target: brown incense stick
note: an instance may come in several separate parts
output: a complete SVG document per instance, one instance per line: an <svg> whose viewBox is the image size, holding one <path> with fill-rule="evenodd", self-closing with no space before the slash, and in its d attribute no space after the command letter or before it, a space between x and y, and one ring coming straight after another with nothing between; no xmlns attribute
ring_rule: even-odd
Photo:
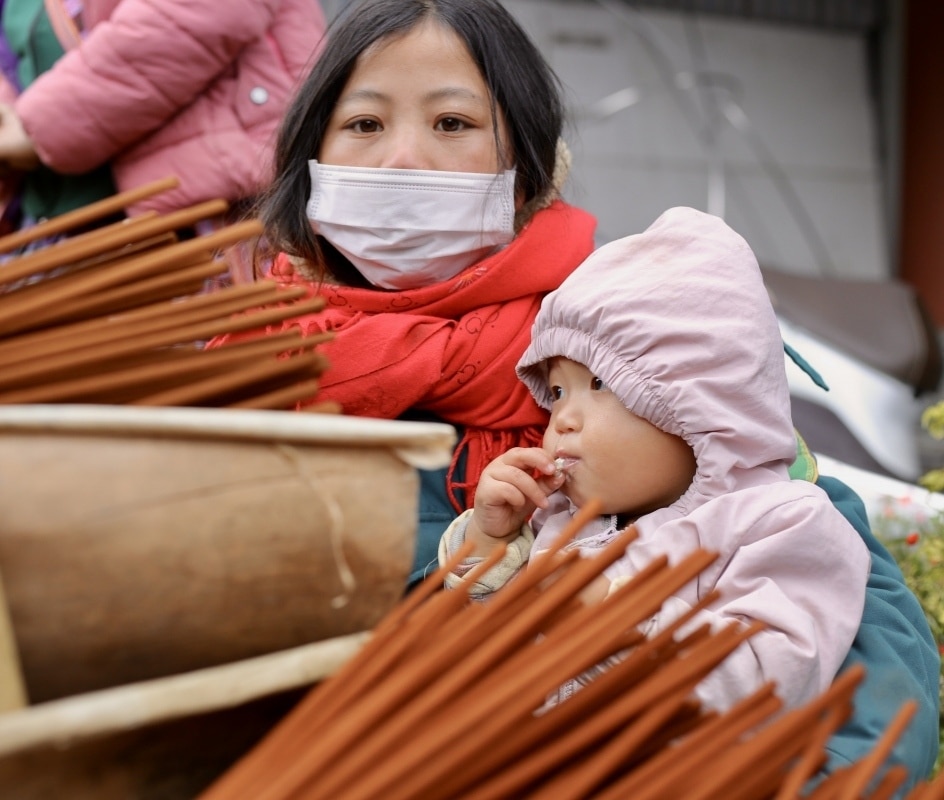
<svg viewBox="0 0 944 800"><path fill-rule="evenodd" d="M310 296L304 287L280 288L272 280L208 290L207 280L227 272L226 251L262 234L258 219L226 226L204 235L178 242L176 232L206 219L217 218L228 206L216 199L166 214L150 212L72 235L8 260L0 274L0 403L84 402L141 405L203 405L257 409L303 407L311 413L340 413L338 403L316 399L328 362L315 348L332 335L299 336L298 330L287 337L266 334L268 326L282 325L289 330L292 317L315 313L324 306L324 299ZM0 240L0 250L9 252L25 244L79 230L177 183L173 178L118 195ZM235 336L225 347L206 348L206 341L229 333Z"/></svg>
<svg viewBox="0 0 944 800"><path fill-rule="evenodd" d="M27 244L82 227L121 211L138 202L179 186L179 179L175 177L168 177L125 191L75 210L41 222L34 226L0 237L0 253L10 252Z"/></svg>
<svg viewBox="0 0 944 800"><path fill-rule="evenodd" d="M191 226L198 222L223 213L227 210L228 204L221 200L212 200L163 215L136 220L131 224L118 223L91 235L65 239L47 247L29 253L5 265L5 281L66 266L100 254L104 251L117 249L135 242ZM209 240L213 233L181 244ZM234 243L228 240L223 246Z"/></svg>

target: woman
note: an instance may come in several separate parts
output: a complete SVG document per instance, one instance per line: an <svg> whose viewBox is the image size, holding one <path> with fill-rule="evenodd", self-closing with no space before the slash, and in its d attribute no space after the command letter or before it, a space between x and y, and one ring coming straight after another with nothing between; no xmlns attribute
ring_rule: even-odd
<svg viewBox="0 0 944 800"><path fill-rule="evenodd" d="M283 251L272 268L281 282L315 284L329 299L329 309L296 322L307 331L334 329L338 339L319 347L332 363L321 384L318 398L339 401L347 414L376 417L445 420L461 429L461 441L449 470L423 473L417 558L411 581L418 580L435 560L439 534L471 497L481 467L510 446L539 442L546 416L514 378L514 364L528 343L531 323L543 296L558 285L593 249L594 219L557 199L567 162L557 154L563 114L553 75L524 33L496 3L440 3L428 20L423 3L373 2L339 26L287 114L276 151L276 181L261 211L268 239ZM377 273L410 271L396 258L409 247L423 267L396 290L376 287ZM482 197L499 209L488 242L482 241ZM359 185L357 169L341 174L338 166L380 168L384 172ZM413 173L404 187L396 170L423 171L421 187ZM340 226L330 216L339 212L349 216ZM449 15L449 25L434 21L435 14ZM318 219L316 237L306 206ZM311 174L315 174L317 192L311 194Z"/></svg>

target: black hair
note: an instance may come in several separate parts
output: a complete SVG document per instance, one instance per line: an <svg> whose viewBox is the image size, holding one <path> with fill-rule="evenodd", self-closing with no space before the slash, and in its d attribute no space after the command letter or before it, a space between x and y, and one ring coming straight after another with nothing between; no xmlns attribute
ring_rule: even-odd
<svg viewBox="0 0 944 800"><path fill-rule="evenodd" d="M502 109L510 136L516 171L516 192L527 201L551 191L557 144L562 132L563 114L559 81L523 29L498 0L364 0L338 16L328 30L325 47L288 108L279 132L274 159L274 180L258 209L270 245L313 263L321 262L321 251L304 209L311 189L307 160L317 157L330 117L361 53L378 40L407 33L429 18L453 30L465 43L491 94L491 102ZM345 274L336 278L362 284L359 274ZM497 116L494 112L496 144L501 152Z"/></svg>

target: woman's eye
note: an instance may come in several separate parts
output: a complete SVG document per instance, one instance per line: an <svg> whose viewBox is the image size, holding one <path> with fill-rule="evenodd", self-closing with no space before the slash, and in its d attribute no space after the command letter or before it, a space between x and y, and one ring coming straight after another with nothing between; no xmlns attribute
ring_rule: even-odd
<svg viewBox="0 0 944 800"><path fill-rule="evenodd" d="M437 124L437 128L448 133L458 132L467 127L465 122L456 118L448 117L440 120Z"/></svg>
<svg viewBox="0 0 944 800"><path fill-rule="evenodd" d="M607 389L606 384L599 378L594 376L591 381L591 386L592 390L597 391L603 391Z"/></svg>
<svg viewBox="0 0 944 800"><path fill-rule="evenodd" d="M374 133L380 130L380 125L376 120L368 119L361 119L363 120L358 120L351 125L351 129L358 133Z"/></svg>
<svg viewBox="0 0 944 800"><path fill-rule="evenodd" d="M557 400L561 399L563 395L563 391L562 387L554 385L550 387L550 392L553 400Z"/></svg>

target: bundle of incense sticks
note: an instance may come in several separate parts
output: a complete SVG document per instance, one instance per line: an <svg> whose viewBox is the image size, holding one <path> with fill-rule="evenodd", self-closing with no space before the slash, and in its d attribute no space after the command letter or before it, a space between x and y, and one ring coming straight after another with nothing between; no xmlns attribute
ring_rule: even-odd
<svg viewBox="0 0 944 800"><path fill-rule="evenodd" d="M315 349L327 336L306 336L293 331L247 339L211 350L203 346L210 337L229 332L250 332L324 307L321 298L304 299L305 289L286 290L267 280L206 291L207 280L227 273L226 250L260 235L262 226L256 220L233 224L202 236L181 240L176 233L227 211L226 201L211 201L167 214L145 214L69 236L141 200L177 185L173 177L106 199L1 238L0 254L11 254L32 243L34 250L8 257L0 266L0 403L82 403L284 409L315 397L327 360ZM339 411L331 402L305 406L306 410Z"/></svg>
<svg viewBox="0 0 944 800"><path fill-rule="evenodd" d="M261 742L200 795L200 800L317 798L406 800L448 798L475 800L527 797L533 800L685 798L689 800L743 800L800 797L825 762L824 742L851 714L853 693L864 674L857 667L844 672L827 692L800 709L785 711L770 684L724 713L704 710L693 696L693 687L760 627L730 627L716 632L690 624L700 606L658 635L646 637L637 629L671 594L715 560L713 555L699 550L673 567L660 558L597 606L580 604L578 593L620 555L636 535L632 527L596 557L587 559L557 548L540 555L525 570L484 603L471 602L464 590L438 591L445 575L470 552L464 548L379 623L367 645L334 675L313 689ZM808 796L817 800L893 797L907 777L899 767L881 771L889 752L916 709L906 704L867 758L820 781ZM564 682L617 653L605 671L563 702L546 702ZM912 789L908 800L942 800L944 778ZM590 503L559 540L563 545L598 509ZM501 548L470 572L468 583L499 560Z"/></svg>

